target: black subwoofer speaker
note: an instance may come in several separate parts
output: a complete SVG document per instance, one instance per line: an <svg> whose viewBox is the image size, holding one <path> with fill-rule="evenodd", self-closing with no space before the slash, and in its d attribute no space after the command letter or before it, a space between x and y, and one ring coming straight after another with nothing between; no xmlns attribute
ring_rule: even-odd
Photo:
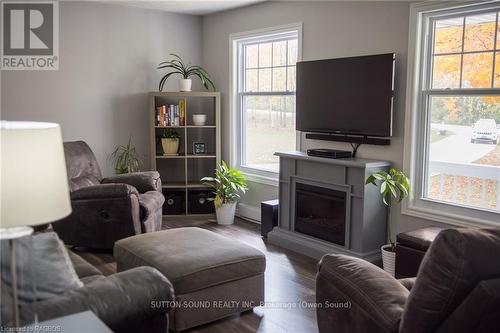
<svg viewBox="0 0 500 333"><path fill-rule="evenodd" d="M165 198L165 201L163 205L163 215L174 215L185 214L185 192L181 190L163 190L163 194Z"/></svg>
<svg viewBox="0 0 500 333"><path fill-rule="evenodd" d="M279 200L271 200L267 201L261 202L261 236L267 237L268 232L270 232L274 227L278 225L278 218Z"/></svg>
<svg viewBox="0 0 500 333"><path fill-rule="evenodd" d="M211 214L215 212L214 203L212 200L208 200L209 198L213 198L214 194L209 190L190 190L188 193L188 212L191 214Z"/></svg>

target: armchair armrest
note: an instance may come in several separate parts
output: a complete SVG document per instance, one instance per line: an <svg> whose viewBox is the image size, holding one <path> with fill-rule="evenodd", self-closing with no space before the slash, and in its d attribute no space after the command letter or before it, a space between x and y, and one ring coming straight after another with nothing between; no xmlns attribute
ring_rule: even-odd
<svg viewBox="0 0 500 333"><path fill-rule="evenodd" d="M405 278L397 280L408 290L411 291L416 281L416 277L413 277L409 278Z"/></svg>
<svg viewBox="0 0 500 333"><path fill-rule="evenodd" d="M131 195L139 195L138 191L133 187L129 185L125 184L99 184L101 185L96 185L84 187L72 192L71 193L71 200L103 199L127 197Z"/></svg>
<svg viewBox="0 0 500 333"><path fill-rule="evenodd" d="M361 331L378 332L397 332L400 320L409 291L399 282L380 268L364 260L344 255L326 255L320 260L317 281L317 303L324 303L322 307L319 307L317 312L320 331L350 332L357 331L358 327ZM326 302L333 303L349 304L348 309L342 309L327 306Z"/></svg>
<svg viewBox="0 0 500 333"><path fill-rule="evenodd" d="M122 183L130 185L136 188L140 193L144 193L148 191L161 191L161 181L159 173L156 171L147 171L145 172L138 172L126 174L118 175L110 177L104 178L101 182L102 184L115 183Z"/></svg>
<svg viewBox="0 0 500 333"><path fill-rule="evenodd" d="M131 327L147 326L147 321L158 316L164 316L166 321L170 303L174 298L173 288L168 279L157 270L151 267L138 267L93 281L83 287L69 291L58 297L51 298L38 303L37 309L40 320L44 320L88 310L92 311L107 325L114 331L126 332L131 331Z"/></svg>

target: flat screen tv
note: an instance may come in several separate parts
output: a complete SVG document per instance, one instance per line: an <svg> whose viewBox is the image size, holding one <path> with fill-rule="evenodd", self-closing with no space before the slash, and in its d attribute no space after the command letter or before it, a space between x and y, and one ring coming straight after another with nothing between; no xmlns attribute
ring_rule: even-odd
<svg viewBox="0 0 500 333"><path fill-rule="evenodd" d="M297 63L296 86L296 127L298 131L381 137L390 137L392 133L392 117L394 86L395 54L385 54L300 62Z"/></svg>

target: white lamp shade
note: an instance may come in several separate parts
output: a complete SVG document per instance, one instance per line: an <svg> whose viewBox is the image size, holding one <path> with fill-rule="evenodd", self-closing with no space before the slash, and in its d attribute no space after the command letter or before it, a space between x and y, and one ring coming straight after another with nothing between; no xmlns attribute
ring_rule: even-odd
<svg viewBox="0 0 500 333"><path fill-rule="evenodd" d="M71 213L71 207L64 152L60 125L52 123L19 122L1 121L1 176L0 180L1 190L0 194L1 210L0 228L6 228L37 225L52 222L67 216Z"/></svg>

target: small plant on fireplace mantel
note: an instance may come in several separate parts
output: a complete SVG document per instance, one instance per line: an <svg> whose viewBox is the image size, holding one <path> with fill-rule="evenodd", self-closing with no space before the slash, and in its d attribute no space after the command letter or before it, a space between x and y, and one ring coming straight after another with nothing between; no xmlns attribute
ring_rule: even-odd
<svg viewBox="0 0 500 333"><path fill-rule="evenodd" d="M389 240L389 244L382 247L382 255L384 270L385 270L394 275L395 253L396 244L392 239L390 225L390 211L394 200L397 200L398 203L402 202L410 193L410 182L408 177L402 170L398 170L394 168L390 168L389 172L380 171L373 174L366 179L366 185L371 184L375 186L379 183L380 187L380 194L384 203L388 208L387 233L387 239Z"/></svg>

